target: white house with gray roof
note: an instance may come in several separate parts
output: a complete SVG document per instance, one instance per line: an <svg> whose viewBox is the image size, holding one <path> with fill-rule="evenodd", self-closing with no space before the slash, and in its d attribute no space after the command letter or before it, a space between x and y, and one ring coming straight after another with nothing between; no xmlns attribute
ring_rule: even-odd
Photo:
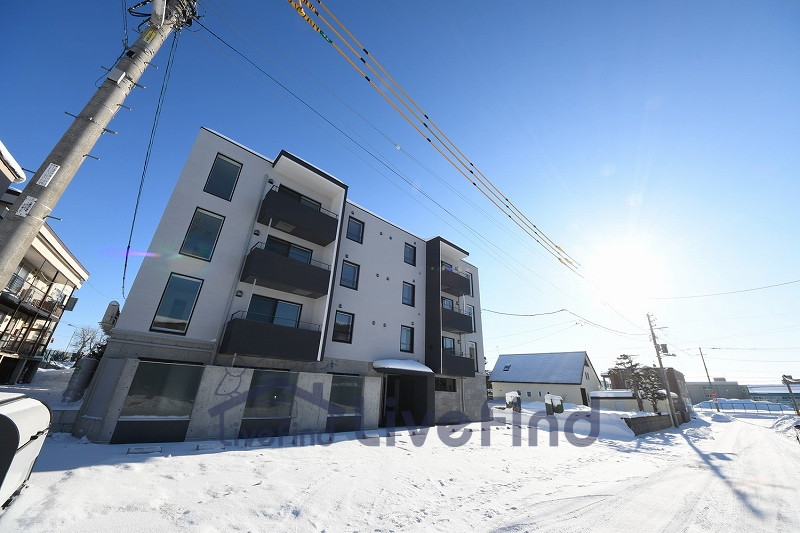
<svg viewBox="0 0 800 533"><path fill-rule="evenodd" d="M589 405L589 393L602 388L597 374L586 352L570 352L521 354L510 354L500 355L490 375L494 398L503 398L507 392L518 391L523 402L543 401L546 394L560 395L566 403Z"/></svg>

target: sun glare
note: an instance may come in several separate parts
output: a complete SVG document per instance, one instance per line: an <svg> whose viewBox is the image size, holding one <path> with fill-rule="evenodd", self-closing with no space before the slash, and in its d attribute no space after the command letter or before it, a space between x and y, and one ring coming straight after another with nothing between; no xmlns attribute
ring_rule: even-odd
<svg viewBox="0 0 800 533"><path fill-rule="evenodd" d="M587 267L589 281L603 298L615 300L638 300L663 294L665 287L665 278L662 260L659 255L651 251L645 243L632 239L628 239L617 242L609 243L597 249Z"/></svg>

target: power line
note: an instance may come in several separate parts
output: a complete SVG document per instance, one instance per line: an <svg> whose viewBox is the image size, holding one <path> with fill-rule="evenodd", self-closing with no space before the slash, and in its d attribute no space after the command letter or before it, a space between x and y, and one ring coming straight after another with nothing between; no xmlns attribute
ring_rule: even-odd
<svg viewBox="0 0 800 533"><path fill-rule="evenodd" d="M528 314L512 313L496 311L484 308L481 311L508 316L531 317L551 315L563 312L570 314L579 319L588 325L592 326L597 328L614 334L636 336L647 335L644 333L634 333L624 332L610 328L589 320L567 309L562 309L554 311L541 313Z"/></svg>
<svg viewBox="0 0 800 533"><path fill-rule="evenodd" d="M756 291L788 285L798 283L800 283L800 279L787 282L764 286L739 290L725 292L697 295L666 297L658 297L646 298L650 300L663 300L686 299L710 297L734 294Z"/></svg>

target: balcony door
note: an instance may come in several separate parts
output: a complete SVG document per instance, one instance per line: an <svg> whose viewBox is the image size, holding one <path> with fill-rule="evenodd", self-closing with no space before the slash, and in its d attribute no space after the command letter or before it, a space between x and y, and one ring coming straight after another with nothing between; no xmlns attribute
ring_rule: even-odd
<svg viewBox="0 0 800 533"><path fill-rule="evenodd" d="M255 295L253 295L248 309L247 318L252 320L271 323L277 325L289 327L298 327L299 320L302 307L301 305L272 298Z"/></svg>

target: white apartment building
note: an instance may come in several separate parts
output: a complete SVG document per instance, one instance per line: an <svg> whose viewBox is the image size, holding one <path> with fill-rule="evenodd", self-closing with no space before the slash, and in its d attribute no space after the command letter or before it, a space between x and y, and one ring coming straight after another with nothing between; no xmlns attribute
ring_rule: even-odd
<svg viewBox="0 0 800 533"><path fill-rule="evenodd" d="M348 185L283 150L273 161L208 129L201 129L118 320L73 431L96 442L150 442L213 439L231 440L485 419L486 398L477 267L466 262L467 252L442 238L423 239L347 200Z"/></svg>

